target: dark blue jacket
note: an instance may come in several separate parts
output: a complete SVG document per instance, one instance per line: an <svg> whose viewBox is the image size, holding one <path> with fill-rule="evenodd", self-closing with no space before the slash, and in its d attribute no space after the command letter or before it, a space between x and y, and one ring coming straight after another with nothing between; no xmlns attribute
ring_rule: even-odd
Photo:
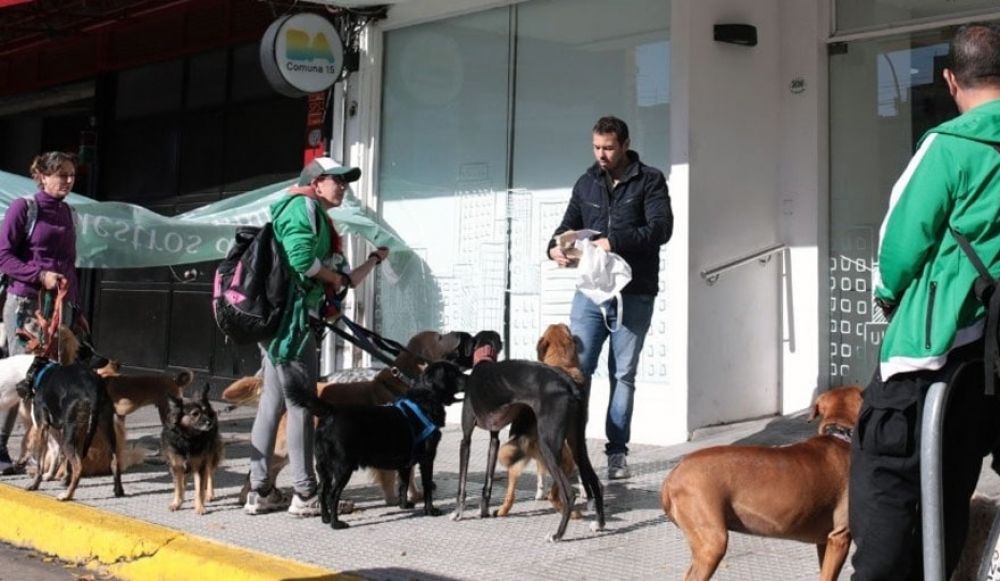
<svg viewBox="0 0 1000 581"><path fill-rule="evenodd" d="M659 250L672 236L673 218L667 186L662 172L641 162L637 153L628 150L628 164L619 183L609 192L607 175L596 163L585 172L576 183L562 221L553 236L569 230L593 229L609 239L611 251L620 255L632 268L632 281L622 290L623 294L639 294L656 295L658 291L659 265ZM549 240L548 250L555 246L555 240Z"/></svg>

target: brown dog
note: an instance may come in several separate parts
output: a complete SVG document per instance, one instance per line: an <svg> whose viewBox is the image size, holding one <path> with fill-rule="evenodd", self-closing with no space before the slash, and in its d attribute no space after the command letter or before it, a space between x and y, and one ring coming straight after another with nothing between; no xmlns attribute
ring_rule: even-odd
<svg viewBox="0 0 1000 581"><path fill-rule="evenodd" d="M317 383L317 391L322 402L337 406L368 406L390 403L410 389L405 377L416 377L420 375L420 357L427 361L456 360L460 365L471 366L472 337L466 333L456 332L443 334L435 331L422 331L412 337L404 350L395 358L393 366L382 370L372 380L337 383ZM257 404L264 381L261 377L252 376L236 380L223 391L222 400L239 405ZM282 415L278 426L275 447L271 463L270 481L275 482L278 474L288 463L286 432L286 416ZM389 470L371 470L381 489L388 506L398 504L396 493L396 472ZM410 500L417 500L421 497L411 478ZM249 479L240 494L239 503L245 504L249 488Z"/></svg>
<svg viewBox="0 0 1000 581"><path fill-rule="evenodd" d="M111 371L113 363L98 370L98 374L105 378L108 394L114 404L116 415L122 418L147 405L154 405L157 409L162 424L166 419L170 409L169 398L183 398L183 389L193 381L193 373L188 370L182 370L173 376L162 374L132 375L120 375L115 371Z"/></svg>
<svg viewBox="0 0 1000 581"><path fill-rule="evenodd" d="M661 488L661 502L664 512L684 533L692 551L692 563L685 576L686 581L710 579L726 552L729 531L808 542L817 544L822 580L836 580L847 556L851 540L848 525L848 488L850 435L857 420L862 400L860 387L846 387L825 392L816 399L811 418L821 417L818 435L798 444L781 447L744 446L720 446L703 449L686 456L666 478Z"/></svg>
<svg viewBox="0 0 1000 581"><path fill-rule="evenodd" d="M523 412L519 418L511 424L509 440L500 447L498 454L499 463L508 468L508 487L503 501L495 516L503 517L508 515L515 500L517 481L530 460L535 460L537 475L536 499L545 498L544 482L546 473L538 444L536 420L532 412ZM536 347L539 362L564 370L578 386L583 386L584 378L579 368L579 360L575 340L568 326L564 324L552 324L547 327L538 341ZM570 448L564 442L559 465L567 475L575 475L576 469ZM555 483L548 493L548 498L558 512L563 511ZM573 510L571 517L577 519L583 517L579 511Z"/></svg>

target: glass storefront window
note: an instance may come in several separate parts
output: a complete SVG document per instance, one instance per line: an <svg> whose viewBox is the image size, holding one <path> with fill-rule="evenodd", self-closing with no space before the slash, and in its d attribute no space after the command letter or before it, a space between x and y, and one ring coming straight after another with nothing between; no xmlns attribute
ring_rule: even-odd
<svg viewBox="0 0 1000 581"><path fill-rule="evenodd" d="M417 253L394 277L378 277L375 325L388 336L404 339L423 329L508 331L507 356L534 358L538 333L546 323L567 320L573 285L572 273L553 273L544 255L546 242L560 220L574 183L592 162L591 128L600 115L615 114L630 123L632 145L646 162L668 172L669 70L669 1L631 0L615 4L615 18L608 18L607 3L599 0L538 0L387 32L385 38L379 181L380 217ZM655 317L645 352L658 354Z"/></svg>
<svg viewBox="0 0 1000 581"><path fill-rule="evenodd" d="M877 267L878 231L888 205L891 189L912 155L919 140L928 129L958 114L941 76L946 61L949 33L934 32L849 43L844 51L830 56L830 133L831 143L830 204L829 309L828 350L830 385L867 384L877 364L881 338L887 323L873 303L873 272Z"/></svg>
<svg viewBox="0 0 1000 581"><path fill-rule="evenodd" d="M903 24L911 21L927 19L936 17L957 16L996 9L997 5L996 0L835 0L835 25L838 32L895 24Z"/></svg>

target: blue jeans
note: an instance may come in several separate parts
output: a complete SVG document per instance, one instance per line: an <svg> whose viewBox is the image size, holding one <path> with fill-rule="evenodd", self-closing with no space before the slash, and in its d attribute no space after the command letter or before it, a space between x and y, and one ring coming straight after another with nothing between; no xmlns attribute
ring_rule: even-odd
<svg viewBox="0 0 1000 581"><path fill-rule="evenodd" d="M603 344L610 334L608 369L610 387L609 400L606 418L606 433L608 441L605 447L606 454L627 453L634 399L635 381L638 363L646 334L651 322L655 296L622 294L624 312L620 328L612 334L607 327L600 307L580 292L575 292L570 317L571 332L579 339L581 372L588 380L595 371ZM618 307L616 299L605 303L607 314L607 324L613 328L618 318Z"/></svg>

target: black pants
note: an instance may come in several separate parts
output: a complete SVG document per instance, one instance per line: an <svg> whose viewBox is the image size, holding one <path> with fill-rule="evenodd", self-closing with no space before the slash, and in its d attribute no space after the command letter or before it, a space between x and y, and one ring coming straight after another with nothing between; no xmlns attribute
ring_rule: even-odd
<svg viewBox="0 0 1000 581"><path fill-rule="evenodd" d="M942 469L944 480L944 510L946 578L954 571L967 534L969 503L981 471L982 459L993 447L999 421L997 398L983 395L983 366L981 362L983 347L980 341L954 350L941 370L898 374L883 382L878 372L864 393L864 401L852 445L849 499L850 530L857 548L853 558L854 580L922 579L920 496L920 466L921 418L928 389L934 382L954 380L944 425Z"/></svg>

